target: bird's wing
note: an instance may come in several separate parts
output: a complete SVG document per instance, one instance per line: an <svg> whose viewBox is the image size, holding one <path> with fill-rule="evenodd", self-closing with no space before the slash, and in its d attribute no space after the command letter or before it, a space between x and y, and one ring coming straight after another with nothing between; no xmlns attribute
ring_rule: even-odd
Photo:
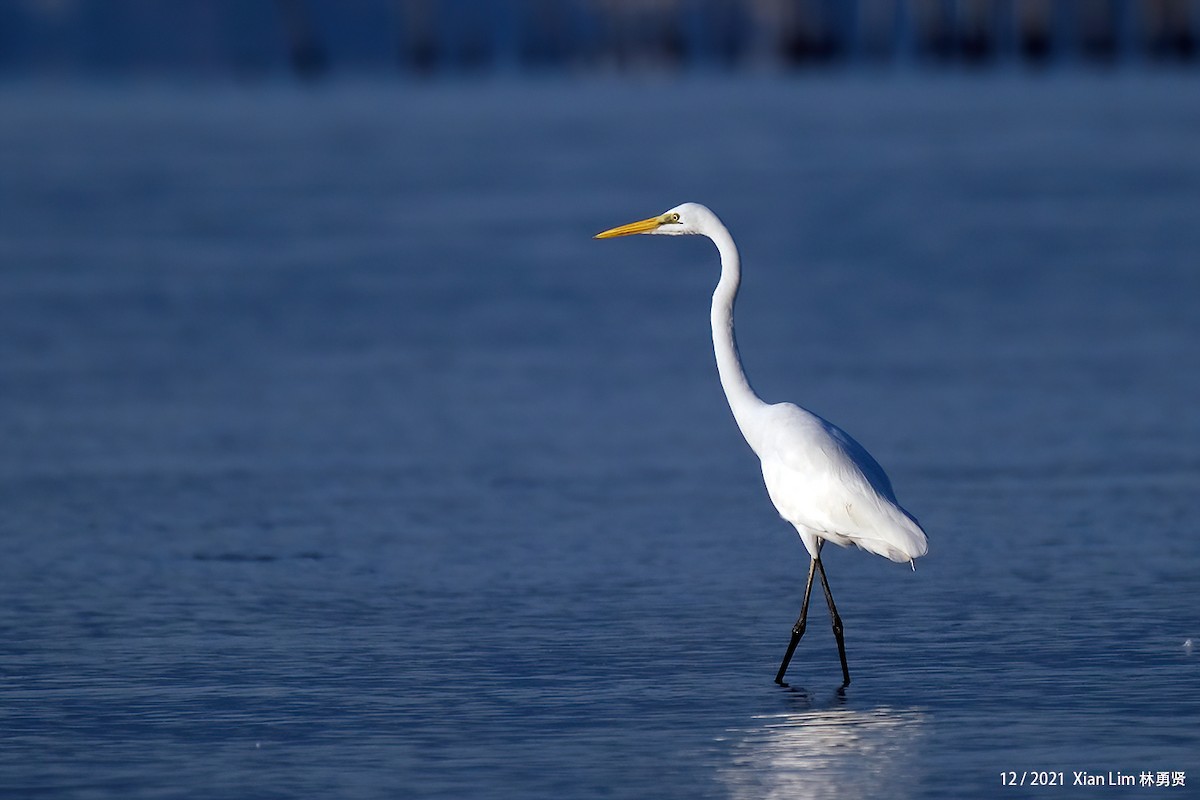
<svg viewBox="0 0 1200 800"><path fill-rule="evenodd" d="M839 446L843 455L850 460L875 491L894 504L898 504L890 480L881 466L865 448L844 431L829 421L817 417L826 432Z"/></svg>
<svg viewBox="0 0 1200 800"><path fill-rule="evenodd" d="M851 437L835 425L790 403L771 406L771 417L761 456L767 490L781 515L795 525L843 546L851 543L896 561L908 561L927 552L927 542L919 523L898 504L889 479L877 461Z"/></svg>

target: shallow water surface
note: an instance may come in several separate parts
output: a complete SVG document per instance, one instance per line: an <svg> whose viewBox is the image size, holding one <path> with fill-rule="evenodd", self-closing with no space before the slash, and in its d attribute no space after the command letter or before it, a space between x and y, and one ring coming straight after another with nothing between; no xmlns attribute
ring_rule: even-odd
<svg viewBox="0 0 1200 800"><path fill-rule="evenodd" d="M627 86L599 82L192 90L3 88L0 145L0 537L0 794L15 797L304 797L643 798L1097 796L1077 787L1003 789L1002 771L1184 771L1187 787L1128 794L1181 797L1200 781L1200 659L1198 506L1200 225L1200 110L1192 84L1166 75L693 81ZM717 385L707 324L717 254L703 240L590 240L592 233L688 201L712 205L740 241L746 268L737 326L749 376L767 400L794 400L846 427L887 467L901 499L930 532L931 552L914 571L853 551L826 552L855 680L845 691L820 595L783 689L771 682L798 608L807 566L802 544L774 514Z"/></svg>

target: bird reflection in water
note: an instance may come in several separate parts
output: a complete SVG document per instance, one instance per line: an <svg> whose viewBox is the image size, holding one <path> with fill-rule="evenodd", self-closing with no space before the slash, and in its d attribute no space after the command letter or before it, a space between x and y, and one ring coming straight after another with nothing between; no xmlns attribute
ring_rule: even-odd
<svg viewBox="0 0 1200 800"><path fill-rule="evenodd" d="M724 740L729 746L730 764L718 771L718 779L727 786L732 798L821 798L904 797L917 788L913 766L925 724L925 714L920 709L883 707L860 710L845 707L844 695L839 693L831 702L819 708L807 692L794 692L796 711L754 716L747 726L728 730Z"/></svg>

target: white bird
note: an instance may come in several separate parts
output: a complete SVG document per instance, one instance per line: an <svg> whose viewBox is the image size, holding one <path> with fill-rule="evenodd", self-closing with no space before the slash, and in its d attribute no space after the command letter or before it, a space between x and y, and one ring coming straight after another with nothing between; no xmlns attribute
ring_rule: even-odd
<svg viewBox="0 0 1200 800"><path fill-rule="evenodd" d="M846 432L815 414L790 403L769 404L760 399L750 385L742 367L734 335L733 309L740 282L740 259L732 236L714 213L702 205L687 202L660 215L601 232L594 238L609 238L635 234L704 235L714 242L721 257L721 275L712 298L711 321L713 342L720 381L740 431L760 460L767 493L781 516L795 527L811 558L800 616L792 629L791 639L775 680L780 684L804 630L814 575L819 572L839 652L845 686L850 683L841 622L829 588L820 554L826 540L843 547L852 545L903 564L927 553L927 536L915 518L899 505L887 475L877 461Z"/></svg>

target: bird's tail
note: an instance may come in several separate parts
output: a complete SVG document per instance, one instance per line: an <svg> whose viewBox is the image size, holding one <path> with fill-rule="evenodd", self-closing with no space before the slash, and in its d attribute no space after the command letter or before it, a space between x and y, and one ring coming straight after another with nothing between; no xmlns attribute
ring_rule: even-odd
<svg viewBox="0 0 1200 800"><path fill-rule="evenodd" d="M867 536L858 537L854 542L861 548L897 563L909 563L915 571L915 559L928 553L928 542L926 534L916 519L897 506L892 506L888 515L892 524L887 526L886 536L875 537Z"/></svg>

